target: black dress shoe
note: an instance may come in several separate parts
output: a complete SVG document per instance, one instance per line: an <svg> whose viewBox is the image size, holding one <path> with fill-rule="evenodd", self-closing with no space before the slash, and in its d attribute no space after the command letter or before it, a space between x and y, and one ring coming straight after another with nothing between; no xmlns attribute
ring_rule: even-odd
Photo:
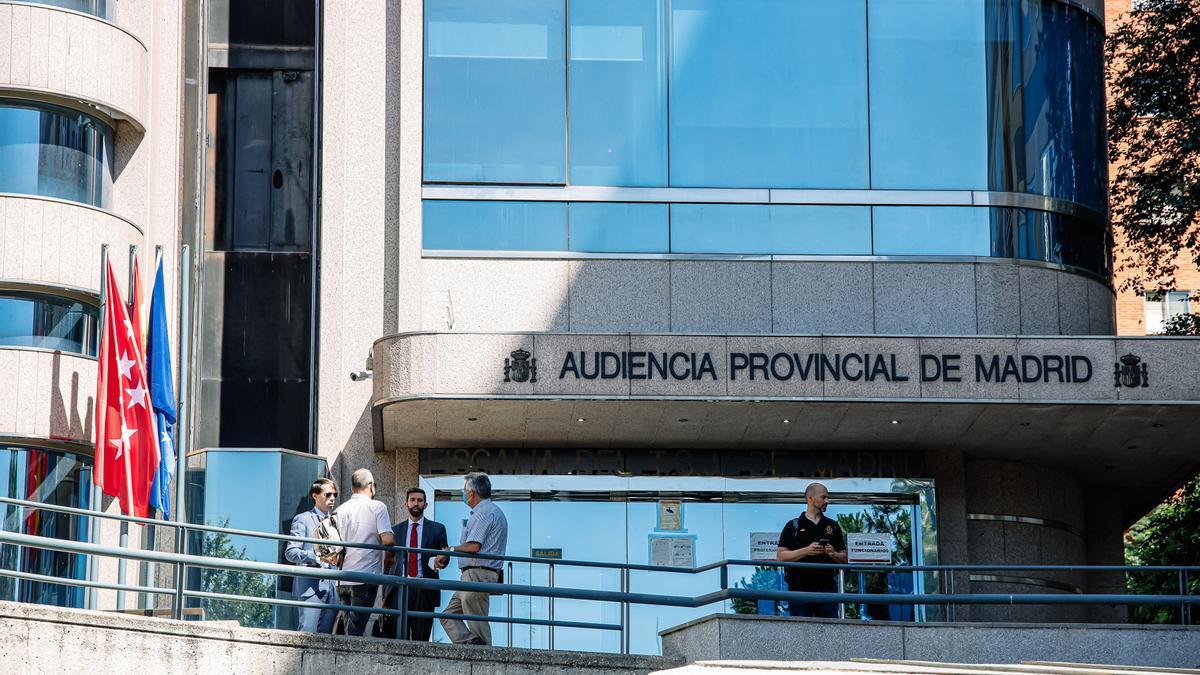
<svg viewBox="0 0 1200 675"><path fill-rule="evenodd" d="M477 636L472 636L463 644L474 645L487 646L487 643L481 638Z"/></svg>

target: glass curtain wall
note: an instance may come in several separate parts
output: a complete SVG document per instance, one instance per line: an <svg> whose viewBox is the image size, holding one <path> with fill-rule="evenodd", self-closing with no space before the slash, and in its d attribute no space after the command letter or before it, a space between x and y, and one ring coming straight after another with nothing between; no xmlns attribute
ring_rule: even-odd
<svg viewBox="0 0 1200 675"><path fill-rule="evenodd" d="M75 300L39 293L10 290L0 290L0 347L29 347L95 356L97 351L99 312L97 307Z"/></svg>
<svg viewBox="0 0 1200 675"><path fill-rule="evenodd" d="M1105 210L1102 27L1097 19L1059 0L750 0L733 3L722 0L425 0L424 181L433 184L525 184L703 188L973 190L1028 192L1077 202L1098 214ZM1036 237L1019 231L1042 228L1031 216L995 218L995 210L956 208L916 210L719 204L572 205L541 209L518 205L426 205L425 249L605 252L935 255L1010 255L1068 264L1106 246L1104 225L1054 222L1041 247L1020 244ZM964 230L943 241L925 235L957 228ZM871 220L889 232L870 241ZM1107 262L1085 267L1107 275Z"/></svg>
<svg viewBox="0 0 1200 675"><path fill-rule="evenodd" d="M755 550L765 550L773 561L774 543L786 522L804 512L803 493L811 479L741 479L686 477L654 477L572 476L566 490L563 476L493 475L494 498L509 520L508 555L608 562L692 567L727 559L756 560ZM832 503L826 515L837 520L847 532L889 533L895 536L894 559L897 564L936 563L936 510L932 481L893 479L821 479L831 490ZM660 653L659 631L712 613L785 614L784 603L732 601L698 608L631 606L629 622L633 653ZM613 631L492 623L496 645L610 652L621 651L620 633ZM611 624L622 624L621 604L507 595L492 598L491 615ZM620 570L555 565L552 572L548 563L513 563L506 571L514 584L620 591L622 586ZM628 576L631 592L694 596L720 588L719 571L696 574L636 570ZM423 476L421 484L435 499L428 516L446 525L451 545L457 544L469 510L460 500L461 476ZM937 579L882 573L845 579L848 591L864 587L870 592L918 593L936 588ZM773 568L747 565L730 567L729 583L737 587L784 589L781 574ZM848 617L903 620L925 619L925 609L850 606L845 609ZM436 623L434 641L449 641ZM456 564L451 564L446 578L457 578ZM768 541L769 546L753 546L757 540ZM443 591L442 607L452 593Z"/></svg>
<svg viewBox="0 0 1200 675"><path fill-rule="evenodd" d="M0 446L0 494L6 497L75 508L90 508L92 463L90 458L65 452L17 446ZM53 512L5 506L3 528L10 532L77 541L87 541L90 524L87 518ZM72 579L85 579L86 567L84 558L75 554L6 545L0 553L0 566L7 570ZM0 598L5 600L71 607L83 607L85 588L0 577Z"/></svg>
<svg viewBox="0 0 1200 675"><path fill-rule="evenodd" d="M423 248L428 251L497 251L622 253L983 256L1018 258L1074 266L1104 277L1109 273L1109 239L1101 226L1067 215L1026 209L940 206L824 206L745 204L674 204L425 200L423 207Z"/></svg>
<svg viewBox="0 0 1200 675"><path fill-rule="evenodd" d="M113 129L95 117L57 106L0 98L0 193L4 192L57 198L103 208L110 205L112 187L112 157Z"/></svg>

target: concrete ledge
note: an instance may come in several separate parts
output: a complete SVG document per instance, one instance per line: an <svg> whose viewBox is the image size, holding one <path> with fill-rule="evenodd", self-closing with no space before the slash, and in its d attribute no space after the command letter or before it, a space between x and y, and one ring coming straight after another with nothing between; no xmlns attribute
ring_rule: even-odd
<svg viewBox="0 0 1200 675"><path fill-rule="evenodd" d="M718 660L841 661L857 658L927 661L944 663L1013 664L1025 661L1048 661L1155 667L1200 668L1200 627L1142 625L1062 624L968 624L843 621L839 620L723 614L709 616L661 632L664 655L692 662Z"/></svg>
<svg viewBox="0 0 1200 675"><path fill-rule="evenodd" d="M682 662L676 658L461 646L339 636L321 636L285 631L233 627L0 601L0 631L9 638L0 652L10 672L47 672L292 673L462 673L578 673L642 674L678 666Z"/></svg>

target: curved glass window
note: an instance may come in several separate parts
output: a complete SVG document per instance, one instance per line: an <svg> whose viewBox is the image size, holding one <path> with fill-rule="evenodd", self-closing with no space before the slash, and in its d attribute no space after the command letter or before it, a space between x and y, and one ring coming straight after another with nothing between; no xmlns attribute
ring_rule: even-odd
<svg viewBox="0 0 1200 675"><path fill-rule="evenodd" d="M26 447L0 446L0 496L76 508L90 508L92 462L90 458L69 453ZM66 514L0 505L4 531L78 541L88 540L89 519ZM18 546L4 546L0 552L0 568L28 573L74 579L84 579L86 571L84 556ZM0 599L72 607L82 607L85 590L81 587L0 577Z"/></svg>
<svg viewBox="0 0 1200 675"><path fill-rule="evenodd" d="M112 129L98 119L65 108L37 103L0 99L0 192L5 192L58 198L106 208L110 202L112 187Z"/></svg>
<svg viewBox="0 0 1200 675"><path fill-rule="evenodd" d="M62 8L77 11L108 20L112 19L112 8L109 0L11 0L15 2L25 2Z"/></svg>
<svg viewBox="0 0 1200 675"><path fill-rule="evenodd" d="M96 356L99 336L99 308L75 300L38 293L0 290L0 346L31 347Z"/></svg>
<svg viewBox="0 0 1200 675"><path fill-rule="evenodd" d="M1057 0L1030 0L1020 3L1020 12L1010 0L989 0L987 7L987 33L990 189L1006 191L1024 191L1072 200L1102 212L1106 205L1107 170L1104 92L1103 32L1097 21L1082 11Z"/></svg>

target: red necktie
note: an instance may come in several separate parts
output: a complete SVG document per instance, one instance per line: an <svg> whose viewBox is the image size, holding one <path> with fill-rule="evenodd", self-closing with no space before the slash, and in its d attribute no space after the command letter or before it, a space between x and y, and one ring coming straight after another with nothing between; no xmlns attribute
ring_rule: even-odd
<svg viewBox="0 0 1200 675"><path fill-rule="evenodd" d="M415 577L419 576L418 563L418 554L414 553L410 553L408 557L408 577ZM413 548L418 548L418 543L417 534L418 528L416 523L410 523L410 534L408 547Z"/></svg>

